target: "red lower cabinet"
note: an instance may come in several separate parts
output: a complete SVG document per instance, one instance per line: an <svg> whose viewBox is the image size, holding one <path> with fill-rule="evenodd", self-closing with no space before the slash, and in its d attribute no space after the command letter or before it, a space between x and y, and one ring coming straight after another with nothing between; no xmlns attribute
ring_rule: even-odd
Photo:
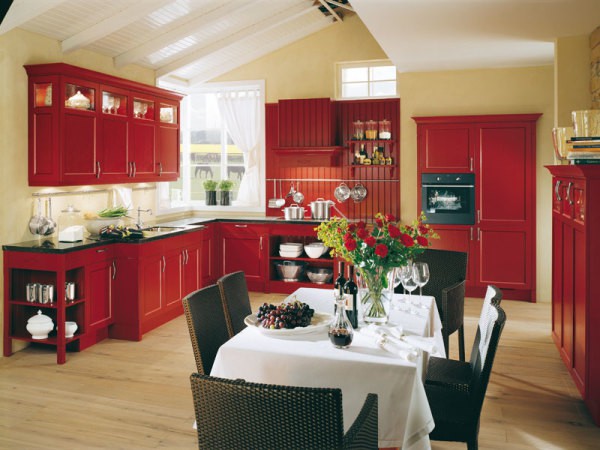
<svg viewBox="0 0 600 450"><path fill-rule="evenodd" d="M600 227L600 208L594 207L600 203L600 167L588 165L573 165L569 166L547 166L553 177L553 183L552 296L552 336L561 356L585 402L596 424L600 426L600 326L600 304L598 300L600 296L600 237L597 231Z"/></svg>
<svg viewBox="0 0 600 450"><path fill-rule="evenodd" d="M268 244L268 227L260 223L219 223L221 238L221 257L222 275L238 271L244 271L248 289L254 291L265 291L267 278Z"/></svg>

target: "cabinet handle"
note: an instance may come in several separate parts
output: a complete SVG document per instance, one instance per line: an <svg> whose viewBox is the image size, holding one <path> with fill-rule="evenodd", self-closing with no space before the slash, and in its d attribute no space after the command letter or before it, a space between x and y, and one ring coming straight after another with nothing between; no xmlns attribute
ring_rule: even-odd
<svg viewBox="0 0 600 450"><path fill-rule="evenodd" d="M477 213L477 223L480 223L481 221L481 212L478 208Z"/></svg>
<svg viewBox="0 0 600 450"><path fill-rule="evenodd" d="M569 205L573 205L574 203L573 199L572 198L572 193L571 189L573 185L573 183L571 182L569 182L567 188L566 195Z"/></svg>
<svg viewBox="0 0 600 450"><path fill-rule="evenodd" d="M96 162L97 170L96 178L99 179L101 175L101 165L100 161L98 161Z"/></svg>
<svg viewBox="0 0 600 450"><path fill-rule="evenodd" d="M115 261L113 260L112 264L113 272L112 279L115 280L117 275L117 267Z"/></svg>
<svg viewBox="0 0 600 450"><path fill-rule="evenodd" d="M477 241L480 241L481 234L481 230L479 227L477 230Z"/></svg>
<svg viewBox="0 0 600 450"><path fill-rule="evenodd" d="M474 158L472 157L470 157L470 171L473 172L474 170Z"/></svg>
<svg viewBox="0 0 600 450"><path fill-rule="evenodd" d="M129 164L129 172L128 176L131 177L133 176L133 163L131 162L127 163Z"/></svg>
<svg viewBox="0 0 600 450"><path fill-rule="evenodd" d="M240 224L236 224L235 227L238 228L247 228L247 225L243 224L244 225Z"/></svg>
<svg viewBox="0 0 600 450"><path fill-rule="evenodd" d="M162 257L163 268L162 266L162 271L164 274L166 267L166 260L164 254Z"/></svg>
<svg viewBox="0 0 600 450"><path fill-rule="evenodd" d="M260 236L259 243L259 248L262 252L263 248L263 236Z"/></svg>
<svg viewBox="0 0 600 450"><path fill-rule="evenodd" d="M472 242L473 238L473 227L470 227L470 239Z"/></svg>
<svg viewBox="0 0 600 450"><path fill-rule="evenodd" d="M562 197L560 195L560 186L562 183L562 181L561 180L557 180L555 184L555 190L554 188L555 193L555 197L558 202L562 201Z"/></svg>
<svg viewBox="0 0 600 450"><path fill-rule="evenodd" d="M106 249L104 248L100 249L97 249L96 252L98 253L102 253L106 251Z"/></svg>
<svg viewBox="0 0 600 450"><path fill-rule="evenodd" d="M132 163L133 171L133 175L131 176L136 177L136 164L134 160Z"/></svg>
<svg viewBox="0 0 600 450"><path fill-rule="evenodd" d="M159 176L162 176L163 170L162 163L160 162L158 163L159 167Z"/></svg>
<svg viewBox="0 0 600 450"><path fill-rule="evenodd" d="M184 264L187 265L189 260L188 250L184 248L183 253Z"/></svg>

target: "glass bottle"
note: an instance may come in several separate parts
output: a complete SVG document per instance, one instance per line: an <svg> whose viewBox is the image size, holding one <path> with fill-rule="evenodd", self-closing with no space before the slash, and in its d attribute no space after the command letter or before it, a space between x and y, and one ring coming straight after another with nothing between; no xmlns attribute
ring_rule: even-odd
<svg viewBox="0 0 600 450"><path fill-rule="evenodd" d="M360 165L364 164L364 160L368 157L368 155L365 149L364 144L361 144L360 148L359 157L359 163Z"/></svg>
<svg viewBox="0 0 600 450"><path fill-rule="evenodd" d="M348 311L347 315L351 323L354 328L358 328L358 314L357 299L358 289L357 285L354 281L354 266L350 265L348 267L348 278L344 286L344 294Z"/></svg>
<svg viewBox="0 0 600 450"><path fill-rule="evenodd" d="M334 298L336 298L341 295L343 294L343 290L345 283L346 285L346 280L344 276L344 261L338 261L338 276L335 280L334 285Z"/></svg>
<svg viewBox="0 0 600 450"><path fill-rule="evenodd" d="M346 314L345 298L342 294L336 298L336 309L335 316L329 327L328 335L334 347L343 349L349 347L352 343L354 331L352 326Z"/></svg>

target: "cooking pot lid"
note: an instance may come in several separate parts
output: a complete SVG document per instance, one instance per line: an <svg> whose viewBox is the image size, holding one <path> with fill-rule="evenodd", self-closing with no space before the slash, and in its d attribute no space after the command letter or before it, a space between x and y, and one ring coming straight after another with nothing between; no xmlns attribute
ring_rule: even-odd
<svg viewBox="0 0 600 450"><path fill-rule="evenodd" d="M39 324L52 323L52 319L48 316L43 314L41 310L38 310L37 314L28 319L28 323L37 324Z"/></svg>

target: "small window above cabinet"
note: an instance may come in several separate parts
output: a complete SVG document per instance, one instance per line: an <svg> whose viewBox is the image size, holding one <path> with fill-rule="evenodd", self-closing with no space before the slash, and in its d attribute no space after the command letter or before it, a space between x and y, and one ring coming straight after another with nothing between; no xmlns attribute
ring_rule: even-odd
<svg viewBox="0 0 600 450"><path fill-rule="evenodd" d="M134 97L133 102L133 117L139 119L151 120L155 120L154 113L155 106L154 105L154 101Z"/></svg>
<svg viewBox="0 0 600 450"><path fill-rule="evenodd" d="M102 90L102 112L105 114L109 114L123 116L127 116L128 106L128 96L124 94L111 91Z"/></svg>
<svg viewBox="0 0 600 450"><path fill-rule="evenodd" d="M72 83L65 83L64 94L64 103L66 108L81 110L95 111L95 95L97 89L80 84Z"/></svg>
<svg viewBox="0 0 600 450"><path fill-rule="evenodd" d="M172 105L163 103L160 103L159 108L159 118L161 123L166 123L177 124L178 110L177 106Z"/></svg>

